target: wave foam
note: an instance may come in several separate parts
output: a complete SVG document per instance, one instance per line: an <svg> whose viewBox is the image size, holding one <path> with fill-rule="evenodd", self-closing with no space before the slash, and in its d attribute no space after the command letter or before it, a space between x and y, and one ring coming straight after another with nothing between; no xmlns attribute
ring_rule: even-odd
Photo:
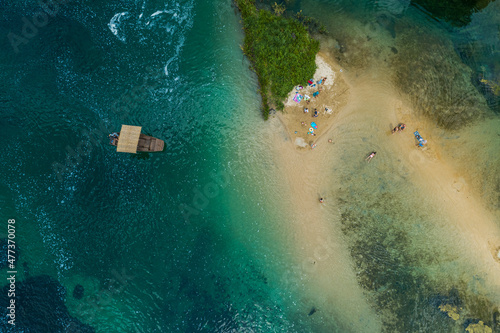
<svg viewBox="0 0 500 333"><path fill-rule="evenodd" d="M110 21L108 25L109 28L114 35L120 40L125 43L126 41L126 37L122 30L121 31L121 26L123 23L122 19L123 20L130 17L130 13L128 12L122 12L114 15L112 19Z"/></svg>
<svg viewBox="0 0 500 333"><path fill-rule="evenodd" d="M167 67L171 70L172 66L178 59L185 42L187 32L190 30L193 24L193 15L194 1L192 0L185 3L171 3L162 8L156 8L152 14L148 14L145 3L140 13L136 16L127 11L116 13L110 21L108 26L112 33L125 44L132 34L137 35L137 41L141 44L154 45L154 49L164 54L166 59L164 69L166 77L169 73Z"/></svg>

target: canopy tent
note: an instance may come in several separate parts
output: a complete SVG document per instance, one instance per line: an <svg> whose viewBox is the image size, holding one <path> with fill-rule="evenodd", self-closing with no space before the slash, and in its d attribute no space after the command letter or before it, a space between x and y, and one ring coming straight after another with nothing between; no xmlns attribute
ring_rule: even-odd
<svg viewBox="0 0 500 333"><path fill-rule="evenodd" d="M142 127L136 126L122 125L118 141L117 148L117 152L136 153L138 145Z"/></svg>

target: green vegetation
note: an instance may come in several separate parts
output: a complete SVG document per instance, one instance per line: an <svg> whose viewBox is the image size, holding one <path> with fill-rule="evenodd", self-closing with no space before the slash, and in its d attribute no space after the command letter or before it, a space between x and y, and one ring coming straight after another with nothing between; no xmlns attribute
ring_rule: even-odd
<svg viewBox="0 0 500 333"><path fill-rule="evenodd" d="M270 104L279 109L284 108L283 101L295 85L301 84L305 85L308 79L312 77L316 69L315 56L319 49L319 42L311 38L305 26L295 18L288 18L283 16L285 8L282 4L274 3L274 13L264 9L260 10L256 9L254 0L234 0L242 14L245 36L243 50L252 62L253 69L257 75L263 103L263 118L268 119Z"/></svg>

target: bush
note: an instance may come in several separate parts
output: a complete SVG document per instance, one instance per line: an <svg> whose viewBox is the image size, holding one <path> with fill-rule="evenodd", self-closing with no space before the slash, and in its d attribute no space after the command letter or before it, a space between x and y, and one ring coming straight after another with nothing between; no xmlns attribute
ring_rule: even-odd
<svg viewBox="0 0 500 333"><path fill-rule="evenodd" d="M263 104L263 115L266 120L269 112L269 102L278 108L283 108L283 101L296 84L305 84L313 75L316 69L315 56L319 49L319 42L311 38L306 28L298 20L275 15L268 10L256 10L253 0L236 0L236 3L242 14L245 35L243 51L250 59L254 70L258 77Z"/></svg>

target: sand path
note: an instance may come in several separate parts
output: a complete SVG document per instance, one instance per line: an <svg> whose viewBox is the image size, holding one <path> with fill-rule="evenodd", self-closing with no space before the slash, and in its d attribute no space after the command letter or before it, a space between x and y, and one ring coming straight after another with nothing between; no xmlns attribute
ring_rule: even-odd
<svg viewBox="0 0 500 333"><path fill-rule="evenodd" d="M470 274L478 274L484 277L484 285L492 301L500 306L500 264L496 259L495 249L500 245L500 232L495 218L464 184L464 177L456 172L453 167L440 158L441 152L430 142L427 151L414 146L413 131L418 128L425 137L427 123L414 117L386 76L383 68L373 68L359 75L339 71L331 57L323 53L323 60L333 67L337 80L343 79L350 90L346 103L328 120L323 120L324 131L313 139L317 146L313 151L309 147L300 148L294 144L296 137L304 133L294 133L303 114L300 108L292 105L295 109L287 109L284 115L278 115L273 126L276 132L275 145L276 162L282 166L290 190L289 209L291 242L296 250L296 257L301 271L300 275L305 294L313 300L318 309L317 321L326 320L329 313L344 323L351 323L350 330L375 332L380 330L379 319L370 306L366 296L357 283L356 276L346 245L339 227L339 212L335 204L335 190L341 183L340 179L331 178L332 168L359 165L360 172L366 172L367 167L386 173L390 170L400 170L413 186L434 203L429 209L442 217L443 227L452 230L453 239L445 240L461 246L468 257L459 259L466 261L476 270ZM390 135L390 129L400 122L405 122L408 128L404 133ZM369 166L362 158L372 150L378 151L376 158ZM335 105L334 93L331 100L322 100L326 104ZM327 197L324 205L318 202L318 197ZM352 160L347 163L340 160L340 156ZM328 138L333 138L334 143L328 143ZM290 138L284 142L283 136Z"/></svg>
<svg viewBox="0 0 500 333"><path fill-rule="evenodd" d="M340 213L334 206L328 204L328 198L323 205L317 200L328 193L323 173L318 169L329 165L332 155L325 153L324 149L333 147L327 141L327 136L336 116L347 102L349 94L345 93L347 85L338 78L333 85L333 76L329 75L330 83L312 105L320 107L326 104L334 110L331 115L322 113L320 117L312 119L310 114L305 116L302 110L305 104L300 106L290 103L289 113L285 116L279 114L272 124L275 133L273 150L277 165L281 165L286 171L284 175L289 195L289 229L285 234L292 235L288 242L292 246L297 263L295 275L298 279L298 284L305 298L305 303L319 310L310 318L317 332L328 331L328 327L333 327L338 323L340 331L373 332L382 330L380 320L368 303L367 298L357 283L356 276L347 247L338 228ZM311 121L311 119L319 124L318 136L305 138L309 143L314 142L319 145L313 152L310 147L300 148L294 144L296 137L305 137L305 131L294 133L302 121ZM331 96L338 96L342 93L342 103L332 98L328 100L326 91L331 89ZM318 71L319 76L315 74L315 80L331 72L328 71ZM320 62L330 60L318 58ZM324 68L324 62L320 67Z"/></svg>
<svg viewBox="0 0 500 333"><path fill-rule="evenodd" d="M284 232L289 237L288 241L292 254L296 261L296 268L293 274L295 282L304 298L303 303L308 307L302 311L307 314L312 306L318 310L310 319L316 326L315 332L323 332L339 323L349 323L348 327L340 325L339 330L358 332L373 332L380 331L379 319L369 305L363 291L358 286L347 247L337 227L340 213L333 207L328 205L328 199L323 205L317 200L326 193L323 175L318 169L318 165L322 165L322 155L316 153L312 156L297 150L290 140L283 141L283 125L277 120L274 125L276 133L274 149L276 164L287 170L284 176L287 184L289 201L285 205L289 208L288 227Z"/></svg>

